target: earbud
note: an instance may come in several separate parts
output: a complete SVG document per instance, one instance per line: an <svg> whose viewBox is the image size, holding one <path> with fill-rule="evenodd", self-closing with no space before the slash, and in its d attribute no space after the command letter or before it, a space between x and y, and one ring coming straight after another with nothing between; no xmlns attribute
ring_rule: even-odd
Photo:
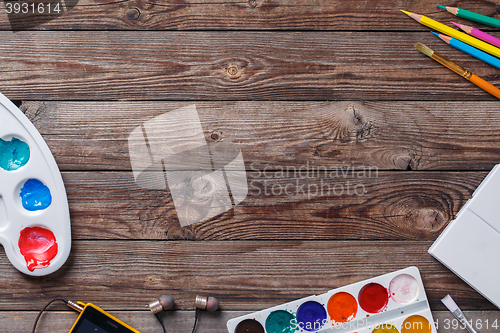
<svg viewBox="0 0 500 333"><path fill-rule="evenodd" d="M149 306L150 309L153 314L156 314L162 311L168 310L174 307L174 301L172 297L168 295L162 295L159 300L150 303Z"/></svg>
<svg viewBox="0 0 500 333"><path fill-rule="evenodd" d="M216 297L212 297L196 296L195 303L195 305L194 303L196 309L206 310L210 312L212 312L218 310L219 306L219 302Z"/></svg>
<svg viewBox="0 0 500 333"><path fill-rule="evenodd" d="M201 310L206 310L212 312L218 310L219 306L219 301L214 297L196 296L195 302L194 304L196 309L195 312L195 319L193 328L192 332L195 332L198 319ZM149 305L151 312L155 315L162 327L164 332L166 332L165 326L161 317L160 312L171 309L174 305L174 301L172 297L168 295L163 295L165 296L161 296L159 300L152 302Z"/></svg>

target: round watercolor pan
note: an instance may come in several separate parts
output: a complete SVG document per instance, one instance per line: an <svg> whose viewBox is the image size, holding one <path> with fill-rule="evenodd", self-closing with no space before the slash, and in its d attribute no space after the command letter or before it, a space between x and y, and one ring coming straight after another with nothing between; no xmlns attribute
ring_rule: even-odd
<svg viewBox="0 0 500 333"><path fill-rule="evenodd" d="M396 302L400 304L408 304L414 302L418 297L420 290L420 286L416 278L409 274L401 274L394 277L391 281L389 285L389 293L391 298Z"/></svg>
<svg viewBox="0 0 500 333"><path fill-rule="evenodd" d="M0 96L0 172L0 242L4 248L9 260L15 268L28 275L39 276L51 274L60 268L66 261L69 255L71 247L71 234L69 208L62 178L56 163L46 143L33 125L19 109L1 93Z"/></svg>
<svg viewBox="0 0 500 333"><path fill-rule="evenodd" d="M355 332L378 333L436 333L429 305L425 293L419 271L415 266L335 289L320 295L315 295L240 317L229 320L227 324L229 333L240 333L234 329L240 322L250 319L259 323L258 327L263 329L267 333L319 332L337 330L341 333ZM427 323L427 328L420 331L406 328L402 325L417 325L421 323ZM375 324L388 324L375 331ZM250 330L246 333L261 332L257 330Z"/></svg>
<svg viewBox="0 0 500 333"><path fill-rule="evenodd" d="M374 314L379 313L383 311L387 308L389 300L389 293L387 289L382 285L375 282L371 282L364 285L360 290L358 294L358 301L359 305L362 309L368 313Z"/></svg>

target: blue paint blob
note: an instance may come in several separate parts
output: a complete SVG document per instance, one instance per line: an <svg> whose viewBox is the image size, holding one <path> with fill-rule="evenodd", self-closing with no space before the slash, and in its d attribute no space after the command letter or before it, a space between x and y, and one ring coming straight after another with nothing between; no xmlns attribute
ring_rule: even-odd
<svg viewBox="0 0 500 333"><path fill-rule="evenodd" d="M267 333L291 333L296 332L295 326L292 327L293 322L292 322L295 318L295 316L288 312L283 310L278 310L270 313L266 320L265 324L265 328Z"/></svg>
<svg viewBox="0 0 500 333"><path fill-rule="evenodd" d="M28 161L30 157L30 150L28 144L18 139L13 137L10 141L5 141L0 138L0 167L7 171L13 171L18 169L24 166Z"/></svg>
<svg viewBox="0 0 500 333"><path fill-rule="evenodd" d="M21 190L20 196L22 199L22 204L25 209L29 211L34 211L43 210L50 206L52 201L52 197L49 188L40 181L36 179L30 179L25 182L23 187Z"/></svg>
<svg viewBox="0 0 500 333"><path fill-rule="evenodd" d="M299 306L297 313L297 321L300 328L307 331L318 331L327 321L327 314L325 308L319 303L315 301L308 301Z"/></svg>

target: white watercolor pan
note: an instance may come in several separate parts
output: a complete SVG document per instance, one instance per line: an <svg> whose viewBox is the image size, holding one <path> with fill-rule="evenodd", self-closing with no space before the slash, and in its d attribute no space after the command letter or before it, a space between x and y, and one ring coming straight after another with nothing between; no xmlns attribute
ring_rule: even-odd
<svg viewBox="0 0 500 333"><path fill-rule="evenodd" d="M0 94L0 242L3 246L9 260L15 268L28 275L41 276L55 272L65 263L69 255L71 247L71 234L69 208L62 178L57 165L46 143L33 125L23 113L10 101L4 95Z"/></svg>
<svg viewBox="0 0 500 333"><path fill-rule="evenodd" d="M306 332L332 332L345 333L349 332L366 333L437 333L431 311L427 299L419 271L416 267L412 266L401 270L332 290L324 294L311 296L229 320L227 326L229 333L283 333Z"/></svg>

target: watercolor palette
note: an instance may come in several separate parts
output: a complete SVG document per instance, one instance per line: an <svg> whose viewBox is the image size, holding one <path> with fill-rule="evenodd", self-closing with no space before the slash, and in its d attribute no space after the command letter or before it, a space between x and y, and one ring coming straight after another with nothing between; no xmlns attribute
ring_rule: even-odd
<svg viewBox="0 0 500 333"><path fill-rule="evenodd" d="M10 101L4 95L0 94L0 232L0 241L12 265L22 272L29 275L40 276L52 273L61 267L66 261L69 255L71 247L71 234L69 208L62 178L56 163L46 143L33 125L23 113Z"/></svg>
<svg viewBox="0 0 500 333"><path fill-rule="evenodd" d="M306 332L331 332L346 333L350 332L365 333L437 333L431 311L427 299L419 271L415 266L332 290L324 294L311 296L250 314L229 320L227 324L229 333L283 333Z"/></svg>

